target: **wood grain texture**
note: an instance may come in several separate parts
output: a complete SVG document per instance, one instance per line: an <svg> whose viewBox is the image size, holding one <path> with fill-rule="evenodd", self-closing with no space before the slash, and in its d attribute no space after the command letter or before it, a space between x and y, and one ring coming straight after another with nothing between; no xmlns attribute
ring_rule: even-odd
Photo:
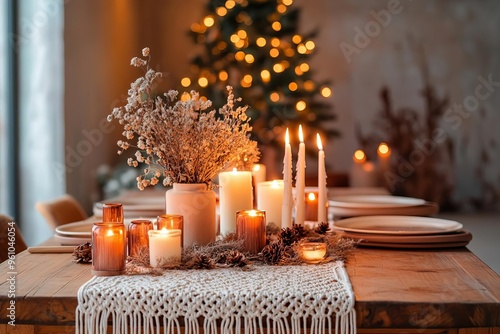
<svg viewBox="0 0 500 334"><path fill-rule="evenodd" d="M355 293L358 329L368 329L359 333L393 333L397 329L396 333L416 331L434 333L447 332L457 334L472 334L477 333L500 334L495 330L487 327L500 327L500 277L465 248L435 251L425 250L393 250L358 248L348 258L346 266ZM90 265L73 263L71 254L31 254L26 251L19 254L16 259L16 325L35 325L33 331L43 333L44 328L63 330L73 328L78 288L91 278ZM5 310L10 302L7 293L9 286L7 281L8 273L7 263L1 263L0 268L0 309ZM484 327L478 332L460 332L457 328ZM7 323L6 312L0 314L0 323Z"/></svg>

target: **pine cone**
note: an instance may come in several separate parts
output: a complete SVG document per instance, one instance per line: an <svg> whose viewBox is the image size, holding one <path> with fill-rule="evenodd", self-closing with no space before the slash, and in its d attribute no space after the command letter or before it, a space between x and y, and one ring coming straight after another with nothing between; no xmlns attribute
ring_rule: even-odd
<svg viewBox="0 0 500 334"><path fill-rule="evenodd" d="M302 225L297 224L293 224L293 229L295 232L297 236L297 241L302 238L306 237L308 233L304 228Z"/></svg>
<svg viewBox="0 0 500 334"><path fill-rule="evenodd" d="M263 261L268 264L274 265L279 263L284 253L285 249L284 245L282 241L277 241L279 242L274 242L269 244L265 246L262 252Z"/></svg>
<svg viewBox="0 0 500 334"><path fill-rule="evenodd" d="M234 250L227 253L226 258L226 264L230 266L231 267L244 267L248 265L248 261L245 256L245 255L240 252L236 250Z"/></svg>
<svg viewBox="0 0 500 334"><path fill-rule="evenodd" d="M320 222L316 228L315 227L315 232L321 235L325 235L330 229L329 224L325 222Z"/></svg>
<svg viewBox="0 0 500 334"><path fill-rule="evenodd" d="M299 237L295 229L292 229L287 227L287 228L282 229L281 232L280 236L282 241L285 246L289 246L298 241L299 239Z"/></svg>
<svg viewBox="0 0 500 334"><path fill-rule="evenodd" d="M214 262L208 255L204 254L199 254L201 255L197 255L192 259L189 267L193 269L213 269L215 266Z"/></svg>
<svg viewBox="0 0 500 334"><path fill-rule="evenodd" d="M88 263L92 262L92 246L90 242L86 242L86 243L80 245L74 248L73 254L72 254L74 258L76 263Z"/></svg>

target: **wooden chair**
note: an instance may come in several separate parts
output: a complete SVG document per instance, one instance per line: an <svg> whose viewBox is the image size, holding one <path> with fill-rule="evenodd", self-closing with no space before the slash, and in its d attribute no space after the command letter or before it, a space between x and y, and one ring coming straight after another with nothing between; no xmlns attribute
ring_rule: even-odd
<svg viewBox="0 0 500 334"><path fill-rule="evenodd" d="M45 202L36 202L35 207L45 219L49 226L54 229L61 225L86 219L88 216L76 199L68 194L66 194L51 201Z"/></svg>
<svg viewBox="0 0 500 334"><path fill-rule="evenodd" d="M9 247L13 245L14 247L14 254L17 254L28 248L23 238L17 225L11 217L0 214L0 263L8 259L9 255L11 255L12 249L9 251Z"/></svg>

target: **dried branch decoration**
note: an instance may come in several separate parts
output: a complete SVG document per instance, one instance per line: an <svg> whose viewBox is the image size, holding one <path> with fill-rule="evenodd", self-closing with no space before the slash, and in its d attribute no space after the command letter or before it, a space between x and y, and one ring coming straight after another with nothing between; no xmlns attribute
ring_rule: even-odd
<svg viewBox="0 0 500 334"><path fill-rule="evenodd" d="M248 165L257 162L259 153L256 142L250 140L250 119L246 114L247 107L234 106L242 100L234 96L232 86L227 86L228 95L226 104L218 110L210 110L212 102L200 96L198 92L191 90L189 99L178 100L178 91L171 90L164 94L155 96L153 91L154 83L162 74L149 68L150 54L149 48L144 48L143 55L147 60L135 56L131 62L132 66L145 68L145 75L132 83L128 93L127 106L115 108L108 118L108 122L116 118L124 127L125 141L118 141L119 154L131 147L137 147L135 158L128 158L128 165L138 167L140 162L149 165L137 179L137 187L142 190L149 185L156 185L163 176L163 185L170 186L174 183L204 183L210 186L217 174L228 167L240 165L242 157ZM136 137L136 144L128 142Z"/></svg>

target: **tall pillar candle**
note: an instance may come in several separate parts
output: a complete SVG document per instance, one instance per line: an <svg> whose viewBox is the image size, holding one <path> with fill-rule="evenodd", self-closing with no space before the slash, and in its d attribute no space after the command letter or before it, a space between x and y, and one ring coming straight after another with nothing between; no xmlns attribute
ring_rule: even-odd
<svg viewBox="0 0 500 334"><path fill-rule="evenodd" d="M127 254L126 250L127 246L125 226L122 224L103 222L97 222L93 224L92 233L92 268L91 273L96 276L106 276L119 275L124 273Z"/></svg>
<svg viewBox="0 0 500 334"><path fill-rule="evenodd" d="M292 226L292 209L293 205L292 186L292 156L288 129L287 127L285 138L285 153L283 163L284 166L283 171L284 193L283 197L282 210L282 222L281 227L284 228L288 227L291 228Z"/></svg>
<svg viewBox="0 0 500 334"><path fill-rule="evenodd" d="M324 222L328 223L327 222L327 208L328 204L327 193L327 185L325 163L325 154L323 148L322 142L319 134L317 134L317 143L319 152L318 153L318 223Z"/></svg>
<svg viewBox="0 0 500 334"><path fill-rule="evenodd" d="M225 235L236 232L236 212L242 210L249 210L253 209L252 179L251 172L247 171L237 171L235 168L233 171L220 173L219 177L220 211L220 231L221 235Z"/></svg>
<svg viewBox="0 0 500 334"><path fill-rule="evenodd" d="M299 138L300 142L299 147L298 158L296 168L296 224L303 225L305 220L305 171L306 167L305 154L305 147L302 129L302 125L299 125Z"/></svg>
<svg viewBox="0 0 500 334"><path fill-rule="evenodd" d="M279 227L281 227L282 221L282 209L284 189L284 185L283 180L274 180L272 181L268 181L257 184L257 192L258 196L257 207L258 210L262 210L266 212L266 223L273 223Z"/></svg>

